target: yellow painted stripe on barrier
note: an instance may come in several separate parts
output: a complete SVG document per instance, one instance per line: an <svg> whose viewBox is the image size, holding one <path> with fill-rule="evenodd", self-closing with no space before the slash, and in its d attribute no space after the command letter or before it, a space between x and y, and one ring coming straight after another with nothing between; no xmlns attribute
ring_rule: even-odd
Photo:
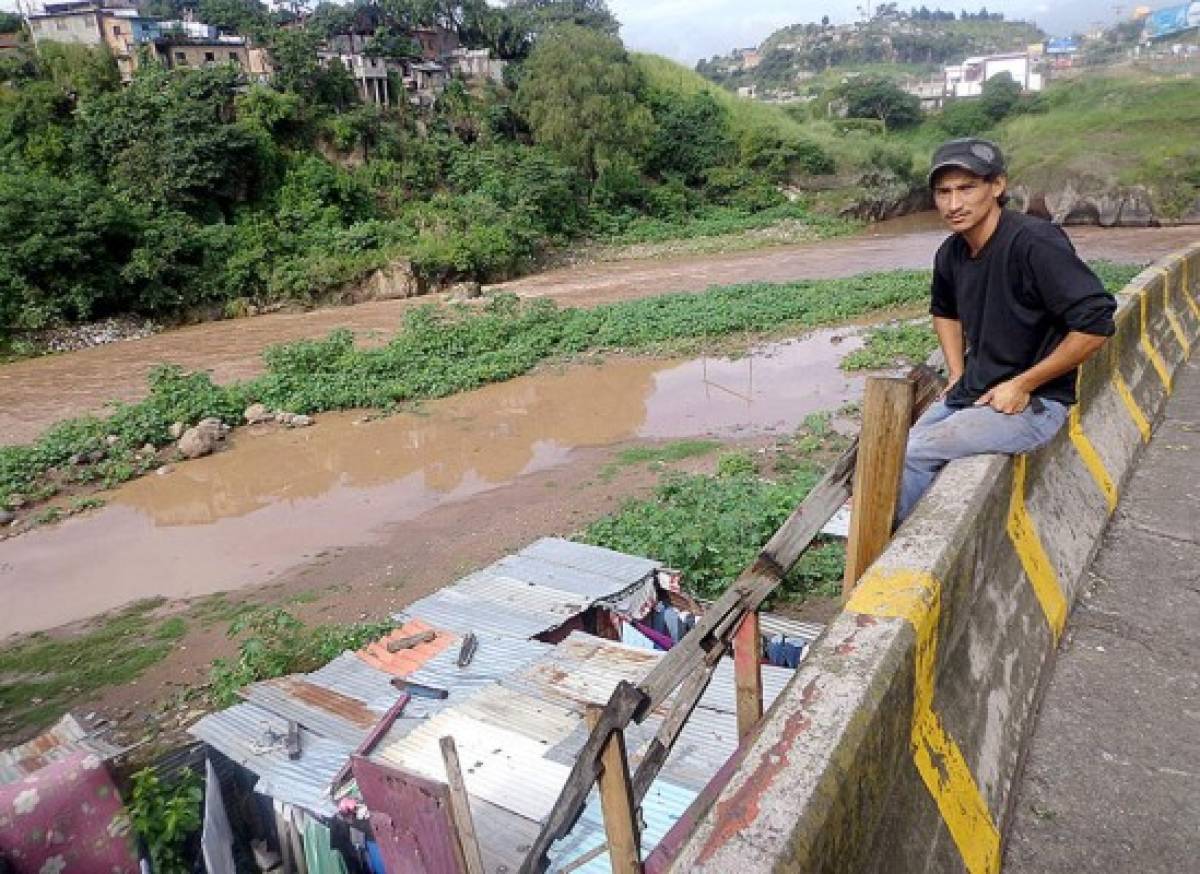
<svg viewBox="0 0 1200 874"><path fill-rule="evenodd" d="M1105 498L1111 514L1118 504L1118 491L1103 462L1094 446L1082 429L1080 406L1077 404L1071 408L1068 423L1068 430L1071 441L1093 479Z"/></svg>
<svg viewBox="0 0 1200 874"><path fill-rule="evenodd" d="M1190 259L1186 256L1180 259L1181 267L1181 294L1197 320L1200 320L1200 305L1192 295L1189 278L1190 264Z"/></svg>
<svg viewBox="0 0 1200 874"><path fill-rule="evenodd" d="M1148 325L1148 290L1144 289L1140 292L1140 342L1141 346L1157 373L1167 393L1171 394L1172 388L1171 378L1163 360L1149 338Z"/></svg>
<svg viewBox="0 0 1200 874"><path fill-rule="evenodd" d="M1067 617L1068 605L1054 567L1047 554L1025 504L1025 490L1027 467L1027 455L1014 456L1014 472L1012 493L1007 524L1007 530L1019 559L1045 615L1055 642L1059 639Z"/></svg>
<svg viewBox="0 0 1200 874"><path fill-rule="evenodd" d="M1163 288L1164 312L1171 328L1184 353L1184 357L1190 357L1190 343L1187 338L1186 334L1173 309L1170 297L1170 271L1160 268L1156 271L1162 276Z"/></svg>
<svg viewBox="0 0 1200 874"><path fill-rule="evenodd" d="M916 636L913 722L911 732L911 747L916 768L936 804L969 874L997 874L1000 869L1000 836L987 804L958 745L946 731L933 709L937 638L940 615L940 583L928 572L902 571L889 573L870 571L853 591L846 605L847 610L866 615L903 618L913 626Z"/></svg>
<svg viewBox="0 0 1200 874"><path fill-rule="evenodd" d="M1134 398L1131 391L1117 367L1114 366L1112 372L1112 380L1119 396L1139 431L1143 442L1149 442L1151 435L1151 428L1150 424Z"/></svg>

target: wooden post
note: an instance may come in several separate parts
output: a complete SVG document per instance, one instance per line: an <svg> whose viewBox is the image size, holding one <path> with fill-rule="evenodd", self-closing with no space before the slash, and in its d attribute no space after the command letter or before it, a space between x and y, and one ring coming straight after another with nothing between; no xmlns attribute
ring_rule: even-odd
<svg viewBox="0 0 1200 874"><path fill-rule="evenodd" d="M903 469L904 456L914 403L914 385L908 378L870 377L866 383L862 415L863 419L852 491L853 501L843 589L845 595L855 586L865 570L883 551L891 537Z"/></svg>
<svg viewBox="0 0 1200 874"><path fill-rule="evenodd" d="M761 641L759 615L757 610L751 610L745 614L736 631L733 639L736 692L737 725L739 740L744 740L756 726L763 714L763 691L761 665Z"/></svg>
<svg viewBox="0 0 1200 874"><path fill-rule="evenodd" d="M609 850L611 870L616 874L642 874L639 835L623 732L617 729L609 735L604 744L600 758L602 769L598 780L603 817ZM594 730L599 724L603 708L598 706L588 706L587 719L590 728Z"/></svg>
<svg viewBox="0 0 1200 874"><path fill-rule="evenodd" d="M446 736L439 739L450 792L450 806L452 817L461 847L464 861L466 874L484 874L484 866L473 821L455 742L453 736Z"/></svg>

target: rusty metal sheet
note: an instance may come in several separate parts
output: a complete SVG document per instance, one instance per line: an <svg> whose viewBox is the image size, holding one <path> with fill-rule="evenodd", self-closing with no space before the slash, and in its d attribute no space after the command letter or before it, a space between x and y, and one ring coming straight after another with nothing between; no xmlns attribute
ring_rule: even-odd
<svg viewBox="0 0 1200 874"><path fill-rule="evenodd" d="M385 712L386 708L373 710L362 700L330 690L308 681L301 675L293 675L252 684L241 691L241 695L245 700L273 713L286 720L292 720L321 736L336 739L354 748Z"/></svg>
<svg viewBox="0 0 1200 874"><path fill-rule="evenodd" d="M18 781L51 763L68 757L77 752L95 753L101 760L108 760L120 754L124 750L100 738L95 731L88 731L72 714L67 713L56 724L28 742L4 751L0 752L0 785Z"/></svg>
<svg viewBox="0 0 1200 874"><path fill-rule="evenodd" d="M395 769L356 755L353 760L353 773L365 801L371 812L371 827L389 874L460 874L463 870L457 837L450 811L449 789L445 784Z"/></svg>

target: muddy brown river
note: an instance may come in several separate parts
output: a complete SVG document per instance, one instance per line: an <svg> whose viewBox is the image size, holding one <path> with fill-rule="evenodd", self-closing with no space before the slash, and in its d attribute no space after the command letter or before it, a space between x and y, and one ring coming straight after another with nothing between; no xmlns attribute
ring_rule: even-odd
<svg viewBox="0 0 1200 874"><path fill-rule="evenodd" d="M0 636L54 627L150 596L192 597L264 583L324 552L371 542L389 525L511 483L519 477L570 463L572 451L639 440L666 440L700 436L728 438L794 430L807 414L836 408L859 393L860 379L838 371L839 359L862 342L844 329L820 331L794 341L763 346L738 359L707 358L685 361L618 358L544 371L424 405L420 411L373 420L353 412L320 415L316 427L294 431L263 425L237 430L230 450L175 467L169 474L146 476L107 495L107 507L0 543Z"/></svg>
<svg viewBox="0 0 1200 874"><path fill-rule="evenodd" d="M808 412L833 409L858 394L858 381L837 371L837 361L860 341L844 332L822 331L795 341L765 346L742 358L681 361L611 358L604 363L548 370L426 405L416 412L368 422L361 413L324 414L307 430L238 429L231 450L141 479L105 496L106 508L0 542L0 636L56 627L149 596L190 597L263 585L314 562L321 555L404 536L402 522L436 516L440 509L497 501L498 490L572 463L574 454L637 440L753 436L793 430ZM134 341L0 366L0 444L29 440L56 419L102 409L107 401L141 397L149 368L164 360L211 371L220 382L258 373L265 345L348 327L361 334L392 332L413 301L392 301L200 325ZM869 270L926 266L944 234L928 216L890 222L855 238L727 255L598 264L557 271L509 283L510 291L582 305L745 281L776 281L848 275ZM1084 257L1146 262L1200 238L1200 228L1105 230L1084 227L1070 232Z"/></svg>

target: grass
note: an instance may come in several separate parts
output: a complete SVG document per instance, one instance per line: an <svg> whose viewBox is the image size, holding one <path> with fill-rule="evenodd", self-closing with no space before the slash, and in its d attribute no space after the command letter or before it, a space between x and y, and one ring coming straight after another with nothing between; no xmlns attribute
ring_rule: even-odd
<svg viewBox="0 0 1200 874"><path fill-rule="evenodd" d="M694 594L707 598L719 596L822 476L822 462L844 447L846 441L831 431L828 416L814 416L766 462L742 450L723 453L713 475L665 473L651 498L627 501L618 511L595 522L580 536L583 541L634 554L648 555L684 572L685 582ZM810 595L834 595L839 589L844 567L844 546L838 541L818 540L784 581L777 598L801 600Z"/></svg>
<svg viewBox="0 0 1200 874"><path fill-rule="evenodd" d="M891 325L872 328L867 334L865 344L862 348L850 353L843 358L840 365L842 369L850 371L892 368L904 364L922 363L937 346L936 337L928 321L914 324Z"/></svg>
<svg viewBox="0 0 1200 874"><path fill-rule="evenodd" d="M697 439L675 441L660 445L650 445L630 447L619 451L613 460L604 466L599 472L599 478L603 481L610 481L622 468L642 464L659 466L709 454L717 450L721 444L713 440Z"/></svg>
<svg viewBox="0 0 1200 874"><path fill-rule="evenodd" d="M4 734L41 727L79 701L100 689L129 683L166 656L187 630L187 623L178 616L159 622L150 614L164 603L163 598L139 602L99 621L96 626L80 635L61 639L42 634L32 635L16 646L0 650L0 713L4 714Z"/></svg>
<svg viewBox="0 0 1200 874"><path fill-rule="evenodd" d="M1012 118L999 126L997 135L1011 158L1011 176L1015 181L1032 187L1054 190L1069 182L1088 190L1110 190L1119 186L1143 185L1148 188L1156 206L1164 217L1177 218L1200 198L1200 141L1195 134L1200 128L1200 93L1195 80L1145 74L1136 76L1108 77L1092 76L1051 86L1044 94L1049 112Z"/></svg>

